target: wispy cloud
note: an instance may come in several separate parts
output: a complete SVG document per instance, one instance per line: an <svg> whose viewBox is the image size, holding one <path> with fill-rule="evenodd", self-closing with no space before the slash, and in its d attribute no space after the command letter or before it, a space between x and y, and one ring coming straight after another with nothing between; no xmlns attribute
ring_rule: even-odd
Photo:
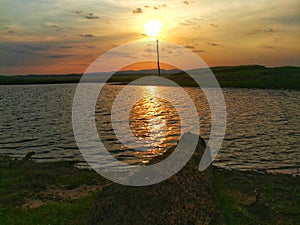
<svg viewBox="0 0 300 225"><path fill-rule="evenodd" d="M257 29L247 34L251 35L261 33L267 33L265 34L270 33L275 33L279 31L272 29L274 28L268 28L264 29Z"/></svg>
<svg viewBox="0 0 300 225"><path fill-rule="evenodd" d="M100 18L92 13L90 13L84 17L87 19L98 19Z"/></svg>
<svg viewBox="0 0 300 225"><path fill-rule="evenodd" d="M220 47L221 45L217 43L213 42L206 42L208 45L216 47Z"/></svg>
<svg viewBox="0 0 300 225"><path fill-rule="evenodd" d="M193 52L198 53L202 53L207 51L200 49L198 50L193 50Z"/></svg>
<svg viewBox="0 0 300 225"><path fill-rule="evenodd" d="M187 45L183 47L190 49L194 49L196 47L191 45Z"/></svg>
<svg viewBox="0 0 300 225"><path fill-rule="evenodd" d="M82 10L77 10L79 11L75 11L75 14L85 19L93 20L95 19L99 19L99 16L98 16L91 12L88 13Z"/></svg>
<svg viewBox="0 0 300 225"><path fill-rule="evenodd" d="M14 31L7 26L6 26L3 28L7 31L5 32L9 34L13 34L16 32Z"/></svg>
<svg viewBox="0 0 300 225"><path fill-rule="evenodd" d="M132 13L135 14L139 14L143 13L143 12L141 8L137 8L133 10Z"/></svg>
<svg viewBox="0 0 300 225"><path fill-rule="evenodd" d="M96 36L92 34L91 34L79 34L80 37L87 38L92 38Z"/></svg>
<svg viewBox="0 0 300 225"><path fill-rule="evenodd" d="M47 26L45 27L53 28L57 31L63 30L61 29L63 28L58 25L50 22L49 22L45 24Z"/></svg>
<svg viewBox="0 0 300 225"><path fill-rule="evenodd" d="M54 59L58 59L70 57L73 55L67 54L56 54L54 55L47 55L47 58Z"/></svg>
<svg viewBox="0 0 300 225"><path fill-rule="evenodd" d="M80 10L79 11L75 11L75 14L80 15L84 13L84 11Z"/></svg>

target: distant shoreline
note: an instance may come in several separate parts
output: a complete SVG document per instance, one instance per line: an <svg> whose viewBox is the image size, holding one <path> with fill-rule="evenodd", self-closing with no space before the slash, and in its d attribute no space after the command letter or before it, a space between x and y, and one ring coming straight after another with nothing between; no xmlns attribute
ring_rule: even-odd
<svg viewBox="0 0 300 225"><path fill-rule="evenodd" d="M242 88L276 89L287 89L300 90L300 67L281 67L269 68L257 65L249 65L245 66L239 66L217 67L210 68L215 75L221 87ZM76 83L80 81L82 74L70 74L66 75L38 75L0 76L0 85L15 85L38 84L53 84ZM121 84L125 85L139 78L152 75L156 76L156 70L145 70L141 71L123 71L115 73L108 81L108 83L115 84ZM182 71L176 70L162 70L162 76L171 80L183 87L195 87L198 85L187 74Z"/></svg>

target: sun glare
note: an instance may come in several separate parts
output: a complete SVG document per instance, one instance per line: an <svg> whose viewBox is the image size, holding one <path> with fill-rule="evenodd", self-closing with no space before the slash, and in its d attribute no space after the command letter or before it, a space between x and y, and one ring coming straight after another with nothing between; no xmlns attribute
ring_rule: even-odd
<svg viewBox="0 0 300 225"><path fill-rule="evenodd" d="M159 34L161 30L163 25L162 25L161 21L153 19L149 20L144 24L144 27L146 35L153 37L157 37Z"/></svg>

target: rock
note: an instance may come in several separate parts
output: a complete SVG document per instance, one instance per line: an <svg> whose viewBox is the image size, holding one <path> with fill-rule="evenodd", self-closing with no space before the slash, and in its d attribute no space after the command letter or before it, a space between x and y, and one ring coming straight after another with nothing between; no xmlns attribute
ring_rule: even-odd
<svg viewBox="0 0 300 225"><path fill-rule="evenodd" d="M122 224L126 225L143 224L151 225L188 224L225 224L222 215L215 201L212 184L212 180L211 167L203 172L198 172L198 166L206 145L203 139L200 136L197 148L192 157L185 166L176 174L167 180L153 185L140 187L126 186L114 183L102 191L95 199L88 224L93 225L117 225ZM161 157L156 157L150 164L159 161ZM171 154L172 150L166 154ZM195 135L193 134L184 134L187 135Z"/></svg>
<svg viewBox="0 0 300 225"><path fill-rule="evenodd" d="M35 156L35 152L34 151L30 151L32 152L27 153L23 159L22 161L25 162L29 160L34 154Z"/></svg>

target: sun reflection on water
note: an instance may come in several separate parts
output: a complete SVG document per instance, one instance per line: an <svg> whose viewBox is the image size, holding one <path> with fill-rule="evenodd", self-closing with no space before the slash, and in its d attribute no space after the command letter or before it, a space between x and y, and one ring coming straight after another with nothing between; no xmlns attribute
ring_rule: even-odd
<svg viewBox="0 0 300 225"><path fill-rule="evenodd" d="M130 127L132 132L137 139L149 146L146 149L147 154L151 155L155 155L162 154L166 151L166 147L168 147L176 145L176 141L170 144L170 137L180 136L180 123L179 116L177 110L173 107L171 103L165 99L159 97L159 92L157 86L145 86L143 91L144 91L143 98L138 101L133 107L130 113ZM140 152L136 154L142 154Z"/></svg>

